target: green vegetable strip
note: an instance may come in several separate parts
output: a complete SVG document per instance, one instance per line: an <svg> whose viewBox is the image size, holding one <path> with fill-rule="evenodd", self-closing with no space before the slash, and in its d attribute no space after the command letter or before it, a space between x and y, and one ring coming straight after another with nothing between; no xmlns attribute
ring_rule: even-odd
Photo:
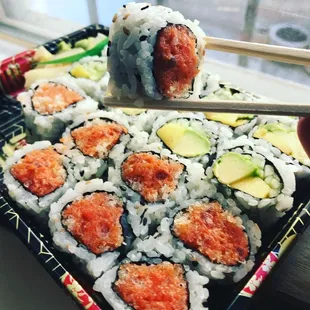
<svg viewBox="0 0 310 310"><path fill-rule="evenodd" d="M37 63L40 65L58 64L71 63L78 61L83 58L89 56L93 56L100 55L100 54L102 50L108 43L109 39L107 38L100 42L91 49L87 51L77 54L58 59L42 62Z"/></svg>

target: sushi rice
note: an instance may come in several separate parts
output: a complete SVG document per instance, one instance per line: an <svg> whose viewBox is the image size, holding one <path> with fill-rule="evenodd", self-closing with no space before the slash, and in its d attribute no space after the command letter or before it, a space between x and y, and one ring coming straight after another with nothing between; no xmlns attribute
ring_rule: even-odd
<svg viewBox="0 0 310 310"><path fill-rule="evenodd" d="M20 93L17 98L21 103L25 118L26 125L32 140L49 140L53 142L57 141L66 126L71 124L74 118L79 115L90 113L96 111L98 107L98 103L86 95L84 91L82 90L69 79L65 77L61 77L53 80L42 80L35 82L27 92ZM36 90L41 86L49 83L56 85L63 86L68 91L79 95L82 99L75 103L70 105L58 112L41 114L33 107L33 98L36 94ZM56 96L55 102L46 106L49 108L53 108L54 103L57 104L61 102L61 98ZM45 103L46 98L41 96L41 102ZM48 101L51 98L47 97Z"/></svg>
<svg viewBox="0 0 310 310"><path fill-rule="evenodd" d="M27 186L15 179L11 172L11 168L26 156L34 151L48 149L52 147L50 141L40 141L33 144L28 144L22 148L14 152L13 156L7 159L4 174L4 183L7 187L9 191L9 195L17 202L17 205L30 211L36 214L41 214L41 216L45 217L52 202L56 201L61 196L65 193L66 190L73 186L76 182L74 177L70 159L65 156L61 155L62 163L66 173L64 184L50 193L41 197L39 197L27 190ZM29 174L34 172L34 178L37 174L33 170L29 170Z"/></svg>
<svg viewBox="0 0 310 310"><path fill-rule="evenodd" d="M107 90L109 78L109 74L107 71L107 62L106 49L105 49L102 56L91 56L83 58L79 61L75 63L69 68L68 72L71 78L76 84L79 87L89 96L102 104L104 96ZM100 70L102 71L102 77L99 78L99 80L94 80L90 77L78 77L76 72L81 66L83 69L83 66L89 66L95 73L99 69L95 66L100 66Z"/></svg>
<svg viewBox="0 0 310 310"><path fill-rule="evenodd" d="M108 52L108 67L111 77L109 83L109 90L112 95L116 97L124 97L137 98L144 95L156 99L161 99L163 96L158 90L153 73L153 61L155 58L153 55L154 47L157 37L159 31L168 25L183 25L193 33L196 39L196 50L199 60L198 70L203 66L203 56L205 44L204 38L205 34L198 25L198 21L193 22L184 18L182 14L163 6L152 6L146 3L130 3L119 9L118 13L114 15L109 37L111 43ZM199 72L194 81L193 90L193 95L197 95L200 90L201 76Z"/></svg>
<svg viewBox="0 0 310 310"><path fill-rule="evenodd" d="M64 209L69 204L76 201L80 201L85 195L89 195L92 193L100 192L109 193L121 197L121 192L109 182L104 182L99 179L94 179L90 181L82 181L77 183L74 189L70 189L56 202L51 205L49 216L49 225L55 246L62 251L72 254L77 258L80 263L86 263L88 272L93 276L97 277L110 268L116 263L119 256L130 247L131 241L131 234L127 227L124 227L125 223L121 220L120 220L122 228L123 244L113 251L106 251L101 254L96 254L91 251L83 244L76 240L73 234L68 232L63 225L62 220L62 213Z"/></svg>
<svg viewBox="0 0 310 310"><path fill-rule="evenodd" d="M288 211L293 207L293 202L294 200L292 196L296 189L296 182L294 174L294 167L291 166L269 154L266 149L256 144L254 140L249 139L245 136L242 136L234 140L227 140L218 146L217 157L218 159L224 154L232 151L241 154L246 154L252 157L253 162L261 169L263 169L263 178L271 188L273 193L270 198L256 198L247 193L230 188L226 186L222 186L220 182L215 177L212 181L222 192L226 198L232 197L236 197L242 209L253 217L262 225L268 227L273 224ZM207 174L210 177L214 176L212 169L214 167L207 167ZM281 186L275 186L276 183Z"/></svg>
<svg viewBox="0 0 310 310"><path fill-rule="evenodd" d="M171 211L169 215L163 218L157 228L156 233L145 238L137 238L134 243L135 250L133 250L127 254L130 259L134 259L141 254L151 258L164 256L169 259L177 263L184 263L195 269L201 274L219 283L230 283L239 282L253 268L255 261L255 255L261 245L261 231L258 225L248 218L237 206L238 201L236 199L233 207L224 200L222 204L222 208L234 217L239 225L241 225L242 229L246 234L249 242L249 254L245 260L235 265L225 264L212 262L208 257L203 255L195 249L186 246L180 239L176 237L173 231L173 224L175 216L178 212L187 210L191 206L202 203L207 204L215 201L208 198L204 198L200 200L189 200L183 203L183 205ZM199 236L197 235L198 241Z"/></svg>
<svg viewBox="0 0 310 310"><path fill-rule="evenodd" d="M117 310L129 310L133 309L132 306L126 303L115 290L115 284L119 276L119 268L127 264L138 264L135 266L148 266L155 267L160 265L165 266L165 264L170 264L174 265L173 263L165 260L159 259L152 260L146 257L140 256L139 260L132 261L128 259L122 261L121 265L115 266L101 276L95 283L94 290L100 292L113 308ZM188 266L182 265L176 265L183 267L184 279L187 286L188 295L187 306L190 310L204 310L208 309L205 305L209 296L209 291L205 286L210 281L207 277L199 275L197 271L191 270ZM149 306L152 307L154 301L154 306L159 302L163 303L162 306L165 307L165 298L161 301L159 296L154 296L155 292L149 291L152 296L152 301L150 301ZM165 289L160 296L169 298L168 296L172 293L173 287L169 290ZM167 285L171 284L172 278L168 277L164 280ZM160 284L154 287L154 291L161 289ZM138 299L140 297L133 293L131 296ZM179 302L173 298L175 305ZM178 310L182 308L174 308ZM139 280L143 282L143 279ZM181 284L178 285L182 287Z"/></svg>
<svg viewBox="0 0 310 310"><path fill-rule="evenodd" d="M63 134L61 140L63 144L58 144L56 145L60 152L64 153L65 155L69 157L74 165L74 174L77 180L87 180L93 177L98 178L102 176L108 166L107 161L109 153L114 151L114 149L119 150L118 144L121 144L121 148L124 149L129 138L128 135L128 131L130 131L130 127L127 121L119 111L111 112L113 111L98 111L84 116L82 115L75 118L73 123L69 128L68 126ZM96 126L113 124L123 126L124 131L126 128L127 132L120 133L118 138L110 144L108 132L104 133L105 127L97 128L98 137L98 141L94 138L95 133L88 137L85 132L89 127L89 130ZM72 132L79 128L85 128L84 133L86 141L83 145L94 146L96 151L92 150L93 156L88 153L84 154L77 144L75 140L72 136ZM96 145L91 144L96 142Z"/></svg>

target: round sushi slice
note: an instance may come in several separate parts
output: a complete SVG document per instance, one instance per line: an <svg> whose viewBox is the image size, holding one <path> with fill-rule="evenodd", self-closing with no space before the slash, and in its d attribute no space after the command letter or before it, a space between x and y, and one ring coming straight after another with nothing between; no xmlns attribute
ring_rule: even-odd
<svg viewBox="0 0 310 310"><path fill-rule="evenodd" d="M297 175L300 176L303 174L309 174L310 161L299 140L297 133L297 129L298 119L290 117L260 117L258 126L254 127L249 136L257 139L256 144L263 146L271 154L287 163L295 166L297 170Z"/></svg>
<svg viewBox="0 0 310 310"><path fill-rule="evenodd" d="M212 279L227 283L232 282L238 282L253 268L256 254L258 249L261 245L261 232L258 226L245 215L240 215L240 209L236 208L225 208L217 201L213 201L206 198L194 202L188 201L187 207L177 210L172 217L167 217L163 218L156 234L145 239L138 239L135 244L137 251L135 255L140 252L145 253L150 257L156 257L163 255L179 263L184 263L188 264L194 268L201 274L205 275Z"/></svg>
<svg viewBox="0 0 310 310"><path fill-rule="evenodd" d="M157 100L164 97L173 98L186 98L195 93L195 89L200 90L200 85L200 70L203 64L205 43L205 34L199 26L197 21L193 22L184 18L182 14L162 6L152 6L146 3L131 3L120 8L113 18L109 36L110 42L108 53L108 70L111 76L109 83L109 90L113 96L136 98L140 96L147 96Z"/></svg>
<svg viewBox="0 0 310 310"><path fill-rule="evenodd" d="M208 278L200 275L196 272L183 265L159 259L153 260L141 258L139 262L132 262L129 260L125 260L118 266L113 267L97 280L94 286L94 290L99 291L114 309L125 310L135 309L138 310L145 310L149 309L156 310L186 310L191 309L195 310L206 309L205 305L209 296L208 289L203 286L208 283Z"/></svg>
<svg viewBox="0 0 310 310"><path fill-rule="evenodd" d="M86 180L94 176L97 177L101 177L107 166L107 159L110 153L117 144L122 143L127 139L129 125L126 120L119 114L114 112L99 111L85 116L77 117L72 125L66 129L62 136L61 142L64 144L59 146L60 150L69 157L71 158L74 168L75 177L79 180L83 179Z"/></svg>
<svg viewBox="0 0 310 310"><path fill-rule="evenodd" d="M41 141L33 144L29 144L14 152L13 156L7 159L4 175L4 183L7 187L9 191L9 195L15 200L18 205L37 214L44 214L49 208L51 203L55 201L69 188L73 186L76 182L73 176L70 160L56 151L51 145L50 141Z"/></svg>
<svg viewBox="0 0 310 310"><path fill-rule="evenodd" d="M20 94L17 99L20 101L24 112L26 125L31 135L34 140L49 140L53 142L59 138L65 127L71 123L74 117L96 111L99 104L90 98L80 89L74 84L70 82L65 78L58 78L60 79L48 80L42 80L33 84L28 91Z"/></svg>
<svg viewBox="0 0 310 310"><path fill-rule="evenodd" d="M223 127L219 128L215 122L207 122L200 113L186 113L172 112L167 115L158 117L153 126L153 130L150 136L149 142L160 142L162 143L175 154L186 158L190 158L194 161L202 162L205 166L210 160L210 156L216 152L216 142L219 135L225 136L225 138L232 137L232 131Z"/></svg>
<svg viewBox="0 0 310 310"><path fill-rule="evenodd" d="M232 144L245 143L239 147L226 150L218 150L218 157L212 168L214 176L219 185L222 185L222 190L225 196L235 196L240 203L242 207L252 215L257 216L257 220L262 225L268 225L276 220L293 207L293 199L292 195L295 191L296 185L294 174L292 169L282 161L272 156L265 156L260 152L254 151L255 147L253 143L245 138L235 140Z"/></svg>
<svg viewBox="0 0 310 310"><path fill-rule="evenodd" d="M82 181L76 184L75 189L70 189L56 202L52 204L49 216L49 225L55 245L61 250L75 255L80 261L88 263L88 270L93 276L98 276L114 264L121 253L125 254L131 243L131 233L126 222L124 203L120 196L120 191L109 182L104 182L99 179L94 179L90 181Z"/></svg>
<svg viewBox="0 0 310 310"><path fill-rule="evenodd" d="M200 99L205 100L235 100L246 101L261 100L258 96L245 92L245 91L226 83L220 82L219 77L217 76L211 75L204 71L203 76L203 82L204 80L203 88L200 95ZM243 134L247 134L255 125L257 121L257 116L252 114L239 114L227 113L205 112L204 115L208 120L217 122L228 126L234 130L235 135L239 136Z"/></svg>
<svg viewBox="0 0 310 310"><path fill-rule="evenodd" d="M103 56L92 56L83 58L79 61L73 64L70 68L68 72L69 74L78 86L85 91L85 93L95 100L102 102L105 93L107 89L109 77L109 73L107 71L107 59L106 54Z"/></svg>
<svg viewBox="0 0 310 310"><path fill-rule="evenodd" d="M129 188L139 193L146 202L155 202L167 199L172 192L177 188L178 180L183 172L184 168L184 165L169 158L162 157L157 154L155 154L148 152L130 154L122 164L121 170L122 178Z"/></svg>

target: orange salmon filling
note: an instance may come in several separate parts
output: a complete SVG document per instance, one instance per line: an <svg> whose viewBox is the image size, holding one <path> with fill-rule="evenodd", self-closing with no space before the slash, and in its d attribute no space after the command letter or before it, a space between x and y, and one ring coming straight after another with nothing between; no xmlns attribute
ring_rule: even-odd
<svg viewBox="0 0 310 310"><path fill-rule="evenodd" d="M161 159L159 156L148 153L135 153L137 154L130 155L122 165L122 176L132 189L140 193L147 202L155 202L159 200L164 199L172 192L176 189L178 179L183 172L184 166L181 164L170 159Z"/></svg>
<svg viewBox="0 0 310 310"><path fill-rule="evenodd" d="M178 213L174 220L173 232L186 245L197 250L202 254L207 257L213 262L228 265L235 265L245 261L249 254L249 246L248 239L243 229L241 219L236 218L227 211L224 211L218 202L213 202L209 203L198 203L191 205L187 211Z"/></svg>
<svg viewBox="0 0 310 310"><path fill-rule="evenodd" d="M14 178L18 180L29 191L33 194L39 197L42 197L54 191L65 183L66 176L66 172L63 166L62 157L55 151L51 148L40 150L35 150L25 155L19 162L12 166L10 171Z"/></svg>
<svg viewBox="0 0 310 310"><path fill-rule="evenodd" d="M66 228L75 238L79 242L83 244L92 252L98 255L108 251L112 251L121 246L123 242L122 229L120 222L120 218L123 212L123 203L119 198L111 194L103 192L96 193L93 193L73 202L64 209L62 213L62 223Z"/></svg>
<svg viewBox="0 0 310 310"><path fill-rule="evenodd" d="M199 59L196 50L196 38L190 29L183 25L170 25L159 31L154 49L154 74L159 91L165 96L170 98L177 97L184 97L192 87L193 80L198 73Z"/></svg>
<svg viewBox="0 0 310 310"><path fill-rule="evenodd" d="M32 97L32 101L34 109L41 114L52 114L57 112L61 112L69 106L84 99L80 94L70 89L63 85L55 83L49 82L51 83L44 83L39 86L35 91Z"/></svg>
<svg viewBox="0 0 310 310"><path fill-rule="evenodd" d="M125 302L136 310L184 310L188 309L188 291L187 284L184 278L184 271L181 265L164 262L156 265L148 265L144 264L140 265L127 263L120 266L118 273L118 279L114 285L114 289Z"/></svg>
<svg viewBox="0 0 310 310"><path fill-rule="evenodd" d="M101 124L92 124L77 128L71 132L71 136L72 136L77 146L81 151L85 155L91 156L92 157L104 159L108 156L109 152L118 142L122 134L127 134L128 132L127 128L121 125L114 122L102 121Z"/></svg>

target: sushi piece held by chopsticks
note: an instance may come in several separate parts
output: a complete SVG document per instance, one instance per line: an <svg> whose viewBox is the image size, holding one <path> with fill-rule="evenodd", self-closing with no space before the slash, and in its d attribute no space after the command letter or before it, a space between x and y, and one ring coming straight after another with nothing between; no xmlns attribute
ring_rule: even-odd
<svg viewBox="0 0 310 310"><path fill-rule="evenodd" d="M108 46L108 69L110 76L108 91L112 97L105 98L105 105L112 107L133 107L154 109L219 112L224 112L304 116L309 114L309 106L302 104L293 104L261 102L217 101L203 101L198 99L203 87L203 68L205 48L225 51L266 58L273 60L310 65L310 51L278 47L207 37L196 21L186 20L181 13L162 6L152 6L146 3L131 3L122 7L113 17ZM113 98L123 99L119 102Z"/></svg>

